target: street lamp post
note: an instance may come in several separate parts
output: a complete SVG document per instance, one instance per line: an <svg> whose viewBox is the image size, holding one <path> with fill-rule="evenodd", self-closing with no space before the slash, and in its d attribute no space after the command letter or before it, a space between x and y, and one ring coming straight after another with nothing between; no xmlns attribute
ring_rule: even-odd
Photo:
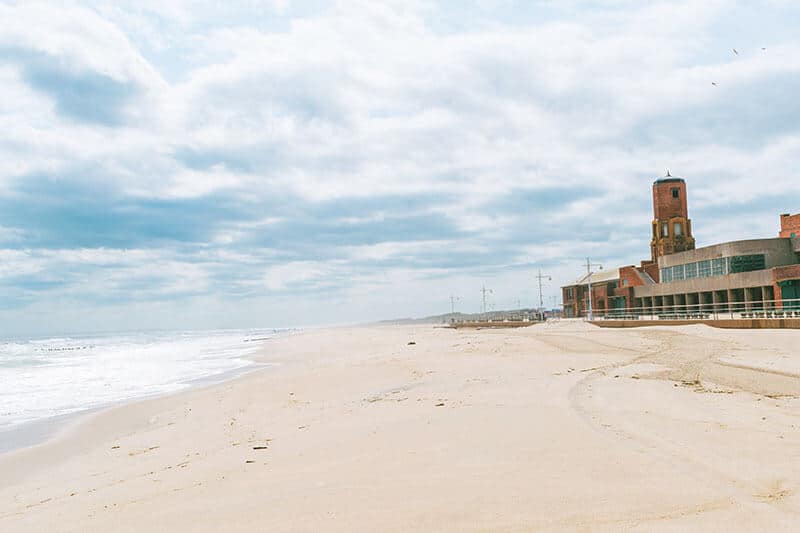
<svg viewBox="0 0 800 533"><path fill-rule="evenodd" d="M454 312L455 307L455 303L460 300L460 297L451 295L449 298L450 299L451 309L451 315L454 315L455 311Z"/></svg>
<svg viewBox="0 0 800 533"><path fill-rule="evenodd" d="M486 295L487 293L492 294L493 294L493 290L491 289L487 289L484 284L481 290L482 296L482 311L484 315L486 314L487 310Z"/></svg>
<svg viewBox="0 0 800 533"><path fill-rule="evenodd" d="M590 323L593 319L592 292L591 277L592 275L591 268L596 265L601 271L604 267L600 264L591 263L590 259L587 256L586 265L587 270L588 290L588 307L587 318Z"/></svg>
<svg viewBox="0 0 800 533"><path fill-rule="evenodd" d="M539 297L539 309L540 319L544 320L544 308L543 304L542 281L543 279L548 281L552 280L551 276L542 274L541 270L540 268L536 277L538 281Z"/></svg>

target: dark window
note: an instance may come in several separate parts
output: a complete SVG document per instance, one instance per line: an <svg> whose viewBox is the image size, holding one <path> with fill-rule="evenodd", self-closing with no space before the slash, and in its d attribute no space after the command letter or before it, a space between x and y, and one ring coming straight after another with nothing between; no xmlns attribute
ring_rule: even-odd
<svg viewBox="0 0 800 533"><path fill-rule="evenodd" d="M679 189L677 188L672 188L671 190L673 199L674 198L679 198Z"/></svg>
<svg viewBox="0 0 800 533"><path fill-rule="evenodd" d="M762 253L757 255L735 256L728 258L728 272L731 273L747 272L761 270L765 270L765 257Z"/></svg>

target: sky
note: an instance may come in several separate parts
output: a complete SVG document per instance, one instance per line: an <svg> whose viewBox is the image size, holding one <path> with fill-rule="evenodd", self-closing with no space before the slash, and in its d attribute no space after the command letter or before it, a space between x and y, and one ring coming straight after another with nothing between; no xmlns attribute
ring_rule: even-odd
<svg viewBox="0 0 800 533"><path fill-rule="evenodd" d="M560 303L560 286L580 276L587 257L609 269L649 258L652 181L669 171L687 180L690 217L698 247L731 240L777 237L780 213L800 211L800 4L789 0L652 2L620 0L410 0L394 1L189 0L0 1L0 336L131 330L301 326L350 323L449 312L451 295L459 312L478 312L482 286L492 289L488 303L494 310L538 305L537 272L545 274L544 305Z"/></svg>

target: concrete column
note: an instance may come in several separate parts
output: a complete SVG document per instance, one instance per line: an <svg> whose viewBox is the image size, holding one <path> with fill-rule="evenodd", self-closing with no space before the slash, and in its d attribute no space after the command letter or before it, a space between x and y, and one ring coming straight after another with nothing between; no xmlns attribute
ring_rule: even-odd
<svg viewBox="0 0 800 533"><path fill-rule="evenodd" d="M733 289L727 289L727 293L728 309L730 313L737 311L735 293Z"/></svg>
<svg viewBox="0 0 800 533"><path fill-rule="evenodd" d="M762 292L764 304L765 308L773 310L779 309L774 300L774 291L772 286L766 286L762 288Z"/></svg>
<svg viewBox="0 0 800 533"><path fill-rule="evenodd" d="M718 313L727 313L730 311L729 296L729 291L725 290L720 291L715 291L715 296L717 300L721 305L718 306Z"/></svg>
<svg viewBox="0 0 800 533"><path fill-rule="evenodd" d="M708 291L701 294L701 312L708 313L713 311L713 305L714 295L713 291Z"/></svg>
<svg viewBox="0 0 800 533"><path fill-rule="evenodd" d="M686 294L675 294L674 297L674 304L675 312L682 314L686 312Z"/></svg>
<svg viewBox="0 0 800 533"><path fill-rule="evenodd" d="M698 313L702 310L700 306L700 292L692 292L686 295L686 310L691 313Z"/></svg>
<svg viewBox="0 0 800 533"><path fill-rule="evenodd" d="M753 303L752 306L755 309L760 310L764 310L765 306L764 305L764 300L763 291L761 287L755 287L751 289L751 295Z"/></svg>

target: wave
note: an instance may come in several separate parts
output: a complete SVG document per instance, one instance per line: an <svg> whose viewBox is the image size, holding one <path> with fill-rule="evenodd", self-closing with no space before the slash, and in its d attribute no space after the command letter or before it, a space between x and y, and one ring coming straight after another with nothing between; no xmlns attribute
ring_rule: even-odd
<svg viewBox="0 0 800 533"><path fill-rule="evenodd" d="M267 341L290 331L273 329L219 330L199 332L142 333L76 338L62 337L0 343L0 429L44 418L77 412L118 402L178 391L203 380L241 370L253 364L248 357Z"/></svg>

